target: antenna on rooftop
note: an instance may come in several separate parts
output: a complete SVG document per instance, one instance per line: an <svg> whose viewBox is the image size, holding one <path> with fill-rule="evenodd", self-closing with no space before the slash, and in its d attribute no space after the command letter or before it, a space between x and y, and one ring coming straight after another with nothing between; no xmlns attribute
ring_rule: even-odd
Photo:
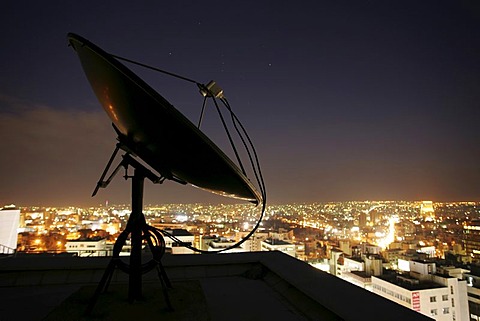
<svg viewBox="0 0 480 321"><path fill-rule="evenodd" d="M83 68L95 94L111 120L118 140L114 151L94 190L92 197L102 188L106 188L122 167L125 171L124 179L131 179L132 210L126 227L115 243L112 258L87 309L87 313L91 312L101 292L107 289L116 266L129 275L129 284L128 297L130 302L141 299L142 295L142 275L156 267L168 308L173 309L169 300L167 288L171 288L171 284L161 262L165 249L164 235L180 244L200 253L210 253L185 244L164 230L159 230L147 224L143 212L143 185L146 178L156 185L168 180L184 185L188 184L223 196L250 202L257 206L261 204L261 212L257 225L241 240L232 246L213 253L225 251L238 246L248 239L258 227L263 217L266 205L266 190L255 149L245 129L233 112L220 87L212 80L206 85L184 77L110 54L79 35L69 33L67 37L70 45L77 53ZM118 60L137 64L195 84L204 98L203 104L198 126L194 125L164 98ZM237 160L238 166L223 153L200 129L207 99L212 99L217 110ZM248 156L257 187L250 181L225 121L217 99L221 102L229 114L234 127ZM129 235L131 239L131 252L129 265L120 260L119 254ZM142 243L147 243L153 256L152 260L142 264ZM120 149L123 153L121 161L106 179L108 173ZM129 175L129 168L133 168L133 175ZM137 159L148 165L153 171L149 169Z"/></svg>

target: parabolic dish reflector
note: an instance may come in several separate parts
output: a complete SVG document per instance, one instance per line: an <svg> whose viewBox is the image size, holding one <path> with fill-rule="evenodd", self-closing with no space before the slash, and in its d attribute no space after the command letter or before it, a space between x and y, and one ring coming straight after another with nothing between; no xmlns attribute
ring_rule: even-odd
<svg viewBox="0 0 480 321"><path fill-rule="evenodd" d="M231 160L203 133L170 103L135 74L111 55L89 41L73 33L68 33L68 40L77 53L87 77L95 94L116 128L120 143L136 155L166 178L179 180L220 195L260 203L262 198L256 188Z"/></svg>

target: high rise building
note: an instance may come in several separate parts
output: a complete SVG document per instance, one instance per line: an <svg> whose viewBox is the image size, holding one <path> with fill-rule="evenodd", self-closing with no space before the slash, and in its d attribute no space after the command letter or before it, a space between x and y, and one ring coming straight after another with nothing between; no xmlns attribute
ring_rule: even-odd
<svg viewBox="0 0 480 321"><path fill-rule="evenodd" d="M473 220L464 225L463 236L463 241L462 239L463 247L467 256L471 256L472 260L477 262L480 261L480 220Z"/></svg>
<svg viewBox="0 0 480 321"><path fill-rule="evenodd" d="M470 316L470 320L474 320L476 321L480 320L480 266L476 265L471 265L471 271L464 273L464 279L466 280L467 284L468 301Z"/></svg>
<svg viewBox="0 0 480 321"><path fill-rule="evenodd" d="M373 292L381 296L389 299L399 304L423 314L439 321L469 321L469 312L467 294L467 286L466 281L459 279L457 273L450 273L449 268L441 268L437 269L435 263L431 262L415 261L410 261L410 272L399 274L386 274L379 276L372 276L372 284Z"/></svg>
<svg viewBox="0 0 480 321"><path fill-rule="evenodd" d="M14 206L4 207L0 212L0 254L12 254L16 251L17 245L17 239L18 235L17 230L19 228L20 218L20 210L15 208Z"/></svg>

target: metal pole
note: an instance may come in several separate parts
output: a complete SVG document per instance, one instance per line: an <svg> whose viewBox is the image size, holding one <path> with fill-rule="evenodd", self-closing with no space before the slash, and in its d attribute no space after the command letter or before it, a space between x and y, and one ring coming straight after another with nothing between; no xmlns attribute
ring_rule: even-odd
<svg viewBox="0 0 480 321"><path fill-rule="evenodd" d="M135 169L133 178L132 179L132 212L129 219L128 224L131 225L131 247L130 262L129 285L129 301L131 302L142 298L142 273L141 268L142 232L142 228L145 223L145 219L143 213L143 185L145 177L143 171L139 169Z"/></svg>

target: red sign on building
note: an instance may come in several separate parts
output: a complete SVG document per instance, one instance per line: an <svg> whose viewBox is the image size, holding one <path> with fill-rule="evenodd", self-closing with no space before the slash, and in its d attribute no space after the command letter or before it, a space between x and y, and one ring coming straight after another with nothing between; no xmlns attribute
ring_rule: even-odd
<svg viewBox="0 0 480 321"><path fill-rule="evenodd" d="M420 294L417 290L417 292L412 292L412 309L416 311L420 311Z"/></svg>

